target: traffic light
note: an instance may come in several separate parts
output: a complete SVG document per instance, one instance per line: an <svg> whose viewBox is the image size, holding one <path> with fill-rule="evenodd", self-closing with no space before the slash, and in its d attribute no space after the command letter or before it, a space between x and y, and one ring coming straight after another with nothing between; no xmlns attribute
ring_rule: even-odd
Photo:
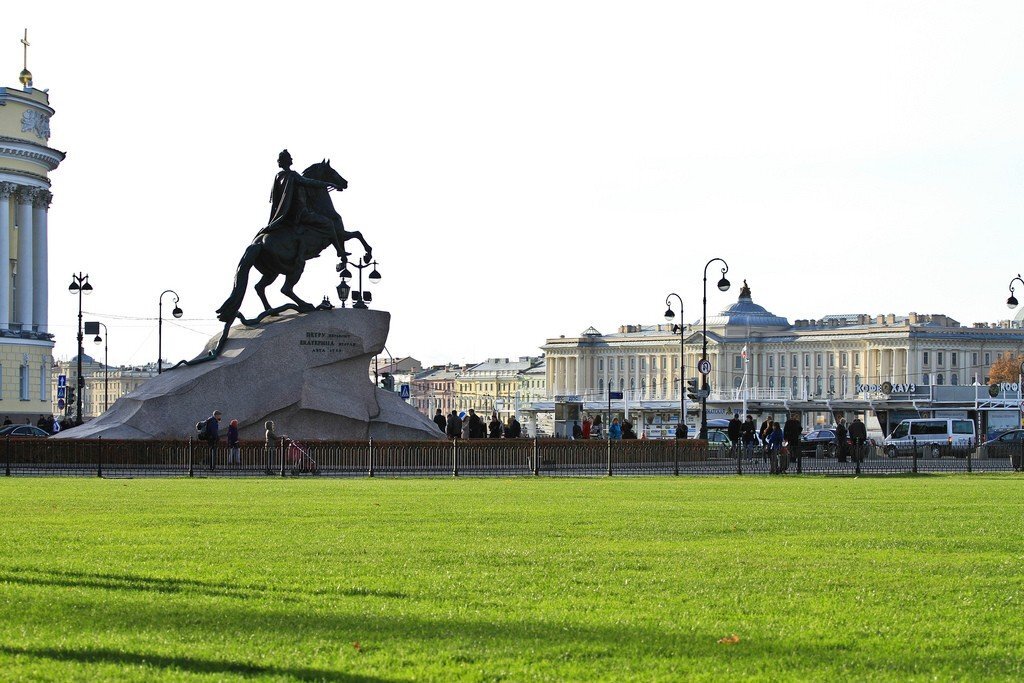
<svg viewBox="0 0 1024 683"><path fill-rule="evenodd" d="M394 390L395 382L393 374L384 372L381 376L381 387L386 390L393 392Z"/></svg>
<svg viewBox="0 0 1024 683"><path fill-rule="evenodd" d="M698 393L698 381L695 377L687 380L687 395L690 401L699 401L700 399Z"/></svg>
<svg viewBox="0 0 1024 683"><path fill-rule="evenodd" d="M67 395L66 404L69 408L75 404L76 396L76 388L71 386L67 386Z"/></svg>

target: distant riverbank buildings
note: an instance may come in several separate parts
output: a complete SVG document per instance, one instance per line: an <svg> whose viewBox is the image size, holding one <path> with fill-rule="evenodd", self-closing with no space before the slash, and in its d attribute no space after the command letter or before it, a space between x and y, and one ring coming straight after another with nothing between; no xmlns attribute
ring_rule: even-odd
<svg viewBox="0 0 1024 683"><path fill-rule="evenodd" d="M796 320L794 324L756 304L745 282L737 301L707 321L708 358L711 362L709 417L725 417L742 410L778 415L793 409L802 413L806 427L831 422L837 413L863 413L870 419L878 414L881 424L929 412L963 414L991 410L1007 412L1019 406L1019 389L993 397L972 385L987 385L989 368L1000 355L1024 353L1024 331L1019 320L965 326L945 315L910 313L906 316L849 314L829 315L817 320ZM544 346L548 401L534 404L532 410L548 410L556 399L583 402L585 412L603 412L609 391L621 392L624 399L614 402L613 411L620 415L626 410L653 431L678 421L681 378L697 377L696 366L701 357L701 326L699 322L685 325L685 361L680 369L680 337L671 324L622 326L616 333L604 334L591 327L578 336L550 338ZM698 405L688 405L688 423L695 425Z"/></svg>

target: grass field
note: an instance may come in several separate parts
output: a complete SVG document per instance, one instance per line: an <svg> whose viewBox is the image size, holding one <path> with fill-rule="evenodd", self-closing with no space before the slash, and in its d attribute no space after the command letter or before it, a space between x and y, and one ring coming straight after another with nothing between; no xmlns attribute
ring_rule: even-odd
<svg viewBox="0 0 1024 683"><path fill-rule="evenodd" d="M729 478L442 480L164 480L0 479L0 678L66 680L171 679L385 680L774 679L1021 679L1024 675L1024 478L1012 475L907 478Z"/></svg>

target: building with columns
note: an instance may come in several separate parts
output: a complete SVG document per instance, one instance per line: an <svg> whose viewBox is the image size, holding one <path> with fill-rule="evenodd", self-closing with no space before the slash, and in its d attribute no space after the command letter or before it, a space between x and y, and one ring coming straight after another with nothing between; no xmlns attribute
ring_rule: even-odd
<svg viewBox="0 0 1024 683"><path fill-rule="evenodd" d="M1024 353L1024 330L1019 320L963 325L945 315L909 313L905 316L852 314L828 315L816 320L799 319L792 323L755 303L745 282L737 301L707 320L708 357L711 362L709 412L712 417L723 417L747 404L750 409L776 414L795 409L803 414L806 426L829 421L836 412L861 412L883 406L901 393L899 410L925 412L937 389L987 383L989 368L1000 355ZM577 336L552 338L543 347L547 360L548 403L560 396L579 397L590 411L598 411L611 390L624 393L614 412L645 413L659 424L674 423L678 418L682 378L693 378L702 353L700 321L685 325L684 353L680 354L680 337L671 324L622 326L616 333L604 334L591 327ZM687 410L690 424L696 419L697 405L691 403ZM880 387L887 382L897 389L883 394Z"/></svg>
<svg viewBox="0 0 1024 683"><path fill-rule="evenodd" d="M65 157L65 153L49 147L51 109L47 91L36 89L27 66L20 74L21 88L0 87L0 415L35 418L50 411L53 337L49 330L48 311L48 211L52 198L48 173L56 169Z"/></svg>

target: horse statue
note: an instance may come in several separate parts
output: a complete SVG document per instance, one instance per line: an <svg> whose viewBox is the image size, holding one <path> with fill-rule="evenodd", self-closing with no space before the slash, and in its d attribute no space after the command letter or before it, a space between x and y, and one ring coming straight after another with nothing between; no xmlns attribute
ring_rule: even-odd
<svg viewBox="0 0 1024 683"><path fill-rule="evenodd" d="M344 250L345 240L358 239L364 249L364 262L369 263L372 257L372 249L359 231L346 231L341 217L334 208L329 192L335 189L342 192L349 184L333 169L328 158L306 168L301 175L290 169L292 158L286 149L277 160L282 170L276 177L271 199L272 205L271 220L246 249L238 265L231 294L217 311L218 318L229 325L238 317L245 324L252 324L267 316L291 309L301 312L314 311L316 307L298 297L293 290L304 270L306 261L318 257L325 248L334 245L340 259L339 272L344 269L350 254ZM263 275L254 288L265 308L264 312L253 321L246 320L239 311L244 298L250 272L253 267ZM264 290L281 275L286 276L281 292L295 303L276 308L271 307Z"/></svg>

